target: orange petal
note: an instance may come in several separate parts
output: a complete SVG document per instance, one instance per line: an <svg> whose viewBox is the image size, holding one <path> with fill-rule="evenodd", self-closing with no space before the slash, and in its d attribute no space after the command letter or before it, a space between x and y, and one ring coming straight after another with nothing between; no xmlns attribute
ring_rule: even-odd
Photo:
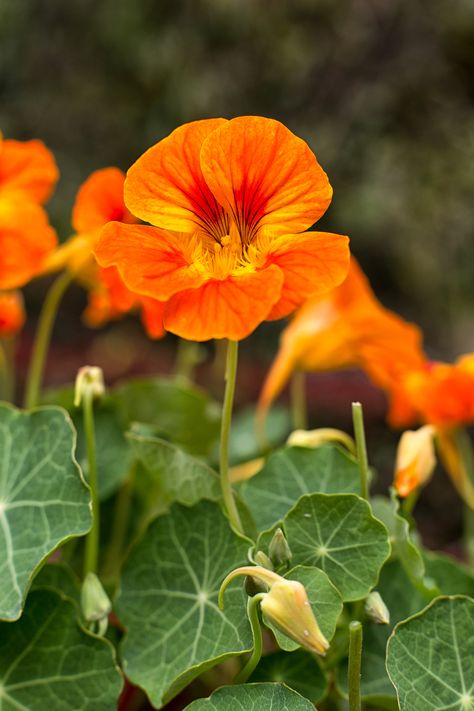
<svg viewBox="0 0 474 711"><path fill-rule="evenodd" d="M267 255L267 264L275 264L282 269L285 279L280 299L275 305L269 315L268 319L277 319L288 315L306 299L329 291L343 282L348 272L350 256L347 237L330 233L308 232L298 235L284 236L271 242Z"/></svg>
<svg viewBox="0 0 474 711"><path fill-rule="evenodd" d="M196 289L189 289L173 296L166 306L164 318L164 325L167 330L189 340L200 341L225 338L236 340L241 340L250 334L267 316L274 302L278 299L283 281L283 274L279 268L273 265L259 272L246 273L236 276L231 276L224 280L209 280Z"/></svg>
<svg viewBox="0 0 474 711"><path fill-rule="evenodd" d="M148 297L140 297L140 302L142 309L141 315L143 324L149 338L156 339L162 338L166 332L163 325L163 318L166 302L162 302Z"/></svg>
<svg viewBox="0 0 474 711"><path fill-rule="evenodd" d="M13 289L24 285L29 279L38 274L42 269L46 258L56 245L57 239L54 229L49 225L46 213L42 207L31 202L27 202L17 195L13 200L12 196L0 198L0 289Z"/></svg>
<svg viewBox="0 0 474 711"><path fill-rule="evenodd" d="M205 138L219 126L226 123L226 119L209 119L185 124L174 131L167 137L145 152L128 171L125 186L125 203L132 213L143 220L160 227L180 232L194 232L199 228L212 234L215 229L218 235L228 234L227 219L221 207L216 201L205 181L201 171L200 158L201 147Z"/></svg>
<svg viewBox="0 0 474 711"><path fill-rule="evenodd" d="M53 155L40 140L33 140L25 142L13 140L5 140L0 145L0 191L7 190L21 193L37 203L43 203L48 199L59 176L58 170Z"/></svg>
<svg viewBox="0 0 474 711"><path fill-rule="evenodd" d="M73 228L78 232L88 232L98 229L110 221L131 222L135 221L125 206L123 194L124 188L125 174L117 168L111 167L93 172L79 189L73 209L72 222Z"/></svg>
<svg viewBox="0 0 474 711"><path fill-rule="evenodd" d="M186 246L186 236L169 233L154 227L139 225L128 225L118 222L110 222L102 230L100 239L95 249L96 259L102 267L116 266L125 284L131 291L163 301L179 291L199 286L204 278L197 268L193 266L183 250Z"/></svg>
<svg viewBox="0 0 474 711"><path fill-rule="evenodd" d="M280 122L264 117L246 116L233 119L211 132L203 144L201 152L201 166L206 181L213 195L225 209L233 215L244 240L248 243L259 227L269 226L275 234L305 231L325 212L331 200L332 190L327 177L307 144L292 133Z"/></svg>
<svg viewBox="0 0 474 711"><path fill-rule="evenodd" d="M22 294L18 291L13 291L9 292L0 292L0 337L10 337L15 335L22 327L25 321L25 315Z"/></svg>

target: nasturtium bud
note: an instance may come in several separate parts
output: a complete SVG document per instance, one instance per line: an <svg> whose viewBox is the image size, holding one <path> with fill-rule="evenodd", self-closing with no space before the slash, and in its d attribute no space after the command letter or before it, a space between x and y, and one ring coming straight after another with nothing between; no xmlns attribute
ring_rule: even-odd
<svg viewBox="0 0 474 711"><path fill-rule="evenodd" d="M323 445L331 443L338 443L343 445L349 451L354 454L356 453L355 444L353 438L343 431L333 428L318 428L320 429L308 430L297 429L291 432L287 439L287 445L311 448L317 448Z"/></svg>
<svg viewBox="0 0 474 711"><path fill-rule="evenodd" d="M372 591L368 596L365 602L365 611L369 619L377 624L390 624L390 613L381 596L377 591Z"/></svg>
<svg viewBox="0 0 474 711"><path fill-rule="evenodd" d="M282 578L272 585L268 593L263 596L261 603L261 609L267 620L273 624L279 630L305 648L314 653L324 656L329 647L329 643L322 633L314 615L303 584L297 581Z"/></svg>
<svg viewBox="0 0 474 711"><path fill-rule="evenodd" d="M287 566L291 563L292 555L289 545L282 529L278 526L269 544L269 556L272 562L276 567Z"/></svg>
<svg viewBox="0 0 474 711"><path fill-rule="evenodd" d="M90 571L86 576L83 583L81 591L81 607L83 615L86 621L98 634L103 635L107 628L108 615L110 614L112 607L111 602L98 577Z"/></svg>
<svg viewBox="0 0 474 711"><path fill-rule="evenodd" d="M79 369L76 377L75 386L74 406L79 407L84 397L99 398L104 394L105 390L103 372L101 368L96 366L84 366Z"/></svg>
<svg viewBox="0 0 474 711"><path fill-rule="evenodd" d="M272 561L269 556L268 556L262 551L260 550L255 553L253 560L257 566L261 566L269 570L273 570L274 568Z"/></svg>
<svg viewBox="0 0 474 711"><path fill-rule="evenodd" d="M436 464L434 445L435 428L431 425L425 425L414 431L408 430L403 433L400 439L398 447L395 468L394 485L399 496L405 497L424 484L430 479Z"/></svg>

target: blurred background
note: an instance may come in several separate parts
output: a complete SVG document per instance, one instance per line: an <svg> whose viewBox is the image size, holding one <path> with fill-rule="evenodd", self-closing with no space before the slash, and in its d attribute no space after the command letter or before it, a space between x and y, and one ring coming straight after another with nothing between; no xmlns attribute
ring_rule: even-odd
<svg viewBox="0 0 474 711"><path fill-rule="evenodd" d="M449 359L474 348L474 79L474 3L470 0L301 0L174 0L0 0L0 126L5 136L19 139L40 138L54 151L62 177L48 209L62 239L70 235L70 212L78 185L95 169L113 164L125 169L147 148L182 123L204 117L256 114L277 118L310 144L334 186L334 200L318 228L350 235L352 247L383 303L423 327L430 356ZM175 340L170 337L154 345L148 342L132 318L94 334L79 325L86 297L77 286L68 293L55 334L55 348L47 370L50 382L69 381L85 359L104 366L107 378L114 379L130 372L168 372L174 357ZM390 436L383 428L384 399L359 373L309 377L308 390L315 424L347 426L350 400L360 398L366 403L376 463L383 472L393 454L390 441L385 449L375 444ZM265 324L243 345L240 399L254 399L278 341L280 324ZM27 358L47 280L39 280L25 290L30 320L20 342L20 360ZM446 500L436 513L446 519ZM443 478L439 489L452 489Z"/></svg>

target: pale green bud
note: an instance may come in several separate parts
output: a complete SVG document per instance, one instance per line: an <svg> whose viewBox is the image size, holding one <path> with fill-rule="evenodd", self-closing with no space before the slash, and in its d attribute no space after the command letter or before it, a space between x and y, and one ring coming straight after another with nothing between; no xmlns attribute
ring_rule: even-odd
<svg viewBox="0 0 474 711"><path fill-rule="evenodd" d="M75 384L74 406L79 407L84 397L99 398L104 394L105 388L102 369L100 367L92 366L85 366L80 368L77 374Z"/></svg>
<svg viewBox="0 0 474 711"><path fill-rule="evenodd" d="M390 624L390 614L388 609L379 593L373 590L368 596L365 602L365 611L370 620L378 624Z"/></svg>
<svg viewBox="0 0 474 711"><path fill-rule="evenodd" d="M292 558L292 554L288 543L282 529L281 528L277 528L273 536L269 545L269 556L274 565L278 567L283 566L289 566Z"/></svg>
<svg viewBox="0 0 474 711"><path fill-rule="evenodd" d="M86 621L92 627L97 625L97 633L103 635L107 628L107 620L112 608L111 602L104 589L98 577L90 571L86 576L83 583L81 591L81 606L84 617Z"/></svg>

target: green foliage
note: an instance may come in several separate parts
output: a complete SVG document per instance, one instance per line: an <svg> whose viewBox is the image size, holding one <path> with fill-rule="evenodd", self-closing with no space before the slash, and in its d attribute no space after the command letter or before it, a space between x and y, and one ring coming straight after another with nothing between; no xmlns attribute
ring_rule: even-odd
<svg viewBox="0 0 474 711"><path fill-rule="evenodd" d="M290 548L293 554L293 564L307 565L320 567L328 576L338 590L345 601L356 600L365 597L376 584L380 570L390 552L390 548L386 527L371 514L370 507L366 501L352 494L313 494L301 497L298 502L284 518L284 526Z"/></svg>
<svg viewBox="0 0 474 711"><path fill-rule="evenodd" d="M325 445L315 449L296 447L285 447L271 454L262 471L241 486L239 490L253 514L260 531L269 528L278 521L282 519L300 496L310 493L359 493L359 474L357 464L353 458L342 449L333 445Z"/></svg>
<svg viewBox="0 0 474 711"><path fill-rule="evenodd" d="M226 658L250 650L252 644L249 625L245 613L245 603L241 581L227 589L224 612L216 606L220 584L228 572L245 563L249 542L234 535L230 529L226 519L214 503L202 502L191 508L175 505L169 513L153 522L142 539L133 549L124 569L116 605L117 614L127 630L122 647L124 670L129 678L146 690L153 704L159 705L173 696L194 678Z"/></svg>
<svg viewBox="0 0 474 711"><path fill-rule="evenodd" d="M0 708L4 711L14 711L19 708L34 711L73 709L79 711L113 711L123 684L112 647L108 642L91 635L81 628L78 622L78 613L74 604L51 590L35 590L30 593L22 618L17 623L0 623Z"/></svg>
<svg viewBox="0 0 474 711"><path fill-rule="evenodd" d="M73 454L76 437L67 413L59 408L47 407L36 409L30 415L8 406L0 405L0 450L2 454L0 508L0 619L15 620L20 616L26 593L37 570L55 548L70 538L84 534L89 530L91 523L90 495Z"/></svg>
<svg viewBox="0 0 474 711"><path fill-rule="evenodd" d="M279 711L313 711L313 704L282 684L266 683L258 683L222 688L215 691L209 699L202 699L195 701L185 708L190 711L238 711Z"/></svg>
<svg viewBox="0 0 474 711"><path fill-rule="evenodd" d="M262 659L250 680L256 682L283 682L303 696L315 703L324 698L327 692L328 684L327 678L312 655L302 650L298 650L291 653L280 651L269 654Z"/></svg>
<svg viewBox="0 0 474 711"><path fill-rule="evenodd" d="M474 600L461 596L437 598L423 611L398 624L389 641L387 651L387 669L391 679L397 690L401 711L435 711L441 709L451 709L455 711L470 711L474 706Z"/></svg>

